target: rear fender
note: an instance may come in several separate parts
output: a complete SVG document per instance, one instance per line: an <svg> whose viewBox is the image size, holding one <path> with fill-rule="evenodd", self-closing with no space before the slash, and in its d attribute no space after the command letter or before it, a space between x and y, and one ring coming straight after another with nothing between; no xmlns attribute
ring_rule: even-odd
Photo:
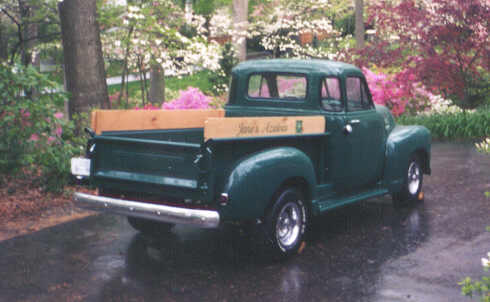
<svg viewBox="0 0 490 302"><path fill-rule="evenodd" d="M237 163L229 174L223 192L228 194L229 200L228 204L220 209L220 214L226 220L243 220L254 219L263 217L265 211L275 192L284 184L290 180L295 179L299 179L304 180L305 188L310 191L305 195L309 197L316 185L316 179L314 167L309 157L303 152L295 148L289 147L280 147L262 151L248 156Z"/></svg>

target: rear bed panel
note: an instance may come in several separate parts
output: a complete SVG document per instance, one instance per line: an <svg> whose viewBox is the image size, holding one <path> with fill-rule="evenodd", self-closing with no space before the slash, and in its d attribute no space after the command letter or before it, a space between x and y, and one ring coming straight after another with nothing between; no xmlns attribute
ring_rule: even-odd
<svg viewBox="0 0 490 302"><path fill-rule="evenodd" d="M92 167L92 174L96 185L103 188L118 189L122 192L145 192L155 194L160 194L175 197L189 198L191 196L198 198L204 197L200 187L203 180L203 174L196 159L201 150L201 144L162 141L114 136L104 136L95 137L96 153Z"/></svg>

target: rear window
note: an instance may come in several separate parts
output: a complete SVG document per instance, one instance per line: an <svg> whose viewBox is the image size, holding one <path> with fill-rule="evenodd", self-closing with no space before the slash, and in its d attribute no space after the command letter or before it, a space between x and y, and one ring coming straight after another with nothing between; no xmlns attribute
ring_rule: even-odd
<svg viewBox="0 0 490 302"><path fill-rule="evenodd" d="M249 77L248 86L248 96L252 98L265 99L272 99L270 98L289 100L303 100L306 98L307 88L307 81L306 76L302 75L283 74L273 73L266 73L262 74L254 74Z"/></svg>

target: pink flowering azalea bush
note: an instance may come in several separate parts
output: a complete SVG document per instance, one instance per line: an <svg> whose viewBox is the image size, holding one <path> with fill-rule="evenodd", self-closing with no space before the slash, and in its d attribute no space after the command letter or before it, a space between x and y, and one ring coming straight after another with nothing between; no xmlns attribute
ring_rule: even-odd
<svg viewBox="0 0 490 302"><path fill-rule="evenodd" d="M391 75L380 72L376 73L367 68L361 68L364 74L372 95L373 101L377 104L387 106L392 112L394 116L399 116L406 112L413 113L424 110L426 108L430 105L429 101L432 94L428 91L419 83L415 81L415 76L411 73L404 71Z"/></svg>
<svg viewBox="0 0 490 302"><path fill-rule="evenodd" d="M6 176L14 176L20 173L30 173L39 177L39 182L46 190L59 191L70 180L70 163L69 158L79 153L79 146L72 140L73 136L74 124L66 119L60 110L63 106L67 96L63 93L45 92L55 90L57 84L50 81L44 76L31 67L0 65L0 84L2 96L0 110L0 178Z"/></svg>
<svg viewBox="0 0 490 302"><path fill-rule="evenodd" d="M162 104L162 109L172 110L179 109L209 109L211 104L212 100L211 98L205 95L197 88L192 87L188 87L187 90L181 90L178 98Z"/></svg>
<svg viewBox="0 0 490 302"><path fill-rule="evenodd" d="M164 102L160 107L150 103L145 105L141 108L137 106L133 108L136 110L166 110L199 109L209 109L212 102L212 99L204 94L197 88L192 87L188 87L187 90L183 90L179 91L179 97L175 99L168 102Z"/></svg>

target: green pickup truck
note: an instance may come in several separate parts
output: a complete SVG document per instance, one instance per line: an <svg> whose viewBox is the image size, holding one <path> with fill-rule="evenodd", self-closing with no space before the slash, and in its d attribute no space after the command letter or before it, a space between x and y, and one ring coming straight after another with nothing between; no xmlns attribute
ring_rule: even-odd
<svg viewBox="0 0 490 302"><path fill-rule="evenodd" d="M133 227L142 232L168 231L174 224L188 224L205 228L214 228L227 223L240 223L252 225L266 248L279 255L287 256L298 252L312 217L319 215L331 209L381 195L391 194L395 204L406 204L423 198L422 188L423 174L430 174L430 132L423 126L397 126L388 108L374 104L362 71L351 65L333 61L278 59L249 61L238 64L233 70L229 100L222 117L211 118L202 124L169 128L158 126L151 128L100 130L89 139L86 159L72 159L72 174L87 176L98 189L98 195L75 193L74 199L79 206L93 210L106 211L126 216ZM181 115L180 120L192 120L191 116ZM289 124L274 123L281 118ZM207 127L214 123L218 126L208 131Z"/></svg>

